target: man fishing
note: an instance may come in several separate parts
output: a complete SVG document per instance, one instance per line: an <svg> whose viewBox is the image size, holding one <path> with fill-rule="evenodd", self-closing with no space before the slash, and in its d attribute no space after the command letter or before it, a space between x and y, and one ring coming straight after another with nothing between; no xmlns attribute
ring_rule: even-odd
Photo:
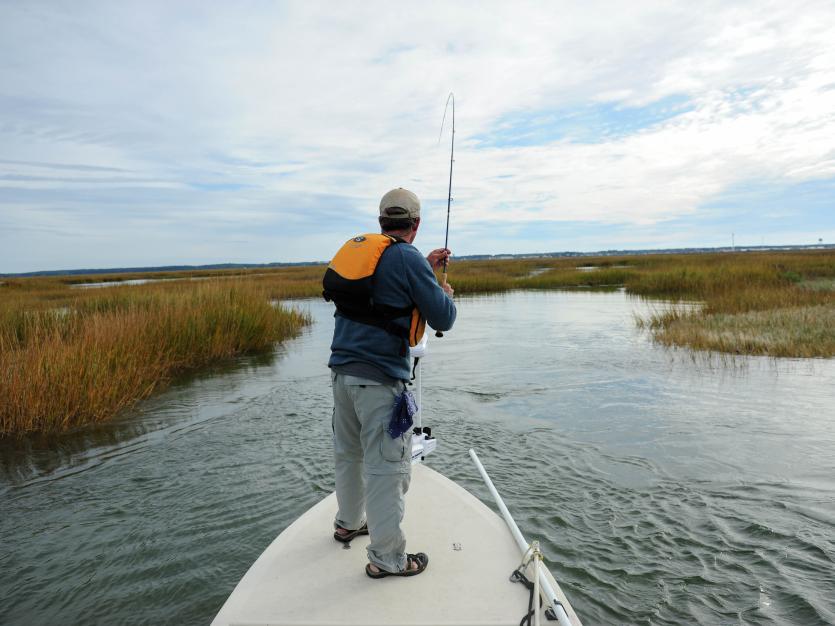
<svg viewBox="0 0 835 626"><path fill-rule="evenodd" d="M420 340L426 323L440 332L451 328L456 317L452 286L438 284L432 269L444 266L451 253L447 248L433 250L426 259L412 244L420 227L420 201L414 193L399 187L383 195L379 208L380 235L362 235L346 243L331 263L325 277L325 297L336 302L335 326L329 362L334 396L333 431L337 503L334 538L346 544L358 535L369 534L367 575L372 578L417 575L426 569L429 558L424 552L406 553L406 539L401 527L405 509L405 497L411 478L411 429L400 434L390 429L395 403L405 391L411 372L408 348Z"/></svg>

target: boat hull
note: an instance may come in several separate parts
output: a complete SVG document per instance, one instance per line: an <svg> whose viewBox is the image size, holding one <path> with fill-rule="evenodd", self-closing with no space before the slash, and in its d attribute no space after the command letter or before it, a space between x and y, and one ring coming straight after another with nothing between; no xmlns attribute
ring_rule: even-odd
<svg viewBox="0 0 835 626"><path fill-rule="evenodd" d="M415 466L407 499L404 526L409 552L425 551L431 560L426 571L418 576L372 580L365 575L367 535L354 539L349 550L332 538L332 525L337 506L333 493L311 508L275 539L242 579L212 623L216 626L348 626L401 625L405 626L517 625L527 609L529 592L522 585L509 582L509 576L522 558L503 520L465 489L422 464Z"/></svg>

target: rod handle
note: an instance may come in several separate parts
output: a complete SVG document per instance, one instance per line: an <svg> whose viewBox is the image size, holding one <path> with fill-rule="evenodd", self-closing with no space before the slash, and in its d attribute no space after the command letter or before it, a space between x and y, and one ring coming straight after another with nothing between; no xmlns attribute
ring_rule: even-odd
<svg viewBox="0 0 835 626"><path fill-rule="evenodd" d="M444 270L441 276L441 283L444 287L447 283L446 261L446 259L444 265ZM436 338L441 338L444 336L443 332L438 330L435 334Z"/></svg>

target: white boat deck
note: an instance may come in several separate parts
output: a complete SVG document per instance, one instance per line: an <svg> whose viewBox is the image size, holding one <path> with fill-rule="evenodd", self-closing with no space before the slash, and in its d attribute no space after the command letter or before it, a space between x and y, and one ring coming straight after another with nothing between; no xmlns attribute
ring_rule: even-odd
<svg viewBox="0 0 835 626"><path fill-rule="evenodd" d="M509 582L509 576L522 558L503 520L463 488L434 471L421 465L414 466L404 525L409 552L426 551L430 560L427 570L418 576L372 580L365 575L367 535L355 538L348 550L332 538L332 524L337 506L333 493L308 511L276 538L242 579L213 622L213 626L372 626L379 625L438 626L491 625L516 626L526 612L529 592L521 584ZM566 599L560 597L573 624L580 624Z"/></svg>

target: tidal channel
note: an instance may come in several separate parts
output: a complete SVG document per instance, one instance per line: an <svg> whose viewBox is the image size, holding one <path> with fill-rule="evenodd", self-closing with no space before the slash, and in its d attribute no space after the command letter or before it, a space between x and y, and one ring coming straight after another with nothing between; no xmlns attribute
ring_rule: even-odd
<svg viewBox="0 0 835 626"><path fill-rule="evenodd" d="M651 305L621 293L574 292L525 292L460 299L458 325L442 339L432 338L423 367L424 419L439 438L439 451L426 462L488 502L490 498L465 452L474 446L527 537L541 539L551 569L586 624L835 624L835 360L717 359L658 347L635 326L633 316ZM313 300L292 303L312 313L315 324L268 356L246 358L181 381L112 422L58 437L0 441L0 624L208 624L246 570L279 532L333 489L331 449L331 397L327 357L333 323L331 305Z"/></svg>

